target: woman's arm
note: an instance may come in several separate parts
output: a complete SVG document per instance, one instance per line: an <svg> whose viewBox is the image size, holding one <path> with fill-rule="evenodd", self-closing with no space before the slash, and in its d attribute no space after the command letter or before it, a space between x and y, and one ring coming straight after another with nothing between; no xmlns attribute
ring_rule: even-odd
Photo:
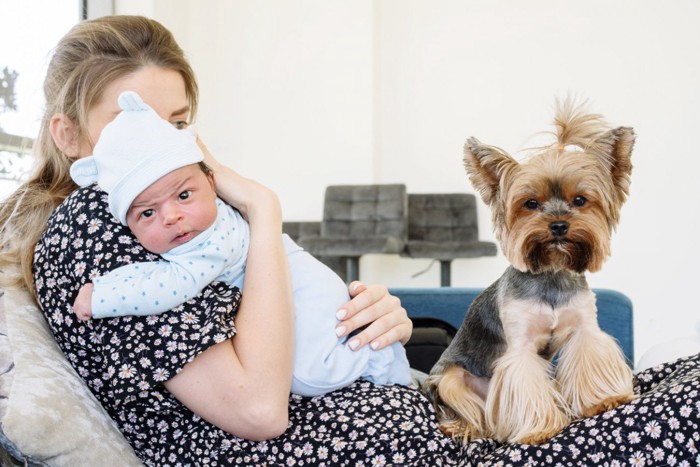
<svg viewBox="0 0 700 467"><path fill-rule="evenodd" d="M236 318L237 335L231 339L213 346L198 356L177 375L165 383L167 389L184 404L200 416L232 434L253 440L273 438L284 432L288 422L288 401L293 363L294 333L293 300L288 266L282 240L282 218L279 200L272 191L222 166L210 163L218 183L224 192L219 195L237 208L250 223L251 236L243 296Z"/></svg>
<svg viewBox="0 0 700 467"><path fill-rule="evenodd" d="M349 285L350 294L353 298L347 305L337 312L337 317L342 321L337 328L338 336L344 336L363 326L370 325L349 342L353 349L358 349L369 343L375 349L380 349L398 341L404 344L409 341L412 331L412 322L408 317L405 309L401 306L399 299L389 294L387 288L380 285L366 286L357 280ZM198 138L198 143L204 154L206 163L213 171L217 180L221 181L226 175L228 169L217 161L208 150L202 141ZM221 198L230 203L235 205L235 194L231 188L235 186L233 183L217 183L217 192Z"/></svg>

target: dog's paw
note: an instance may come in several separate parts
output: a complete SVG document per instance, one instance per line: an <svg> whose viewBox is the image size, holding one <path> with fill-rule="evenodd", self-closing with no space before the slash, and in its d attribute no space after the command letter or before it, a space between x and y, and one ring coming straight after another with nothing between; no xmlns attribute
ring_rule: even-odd
<svg viewBox="0 0 700 467"><path fill-rule="evenodd" d="M462 441L462 444L466 444L472 440L487 437L478 428L462 420L453 420L449 421L444 421L440 423L439 428L442 433L447 436L458 442Z"/></svg>
<svg viewBox="0 0 700 467"><path fill-rule="evenodd" d="M527 420L523 420L519 430L513 432L508 436L495 436L498 441L506 443L516 443L534 445L540 444L548 440L562 431L570 423L571 419L563 411L555 410L548 413L549 414L538 413L536 417Z"/></svg>
<svg viewBox="0 0 700 467"><path fill-rule="evenodd" d="M539 432L531 433L519 439L509 441L523 444L534 445L538 445L548 440L559 433L564 427L563 425L561 428L543 432Z"/></svg>
<svg viewBox="0 0 700 467"><path fill-rule="evenodd" d="M633 394L625 394L621 395L617 395L609 397L594 405L583 409L581 416L583 418L591 417L616 408L637 398L637 396Z"/></svg>

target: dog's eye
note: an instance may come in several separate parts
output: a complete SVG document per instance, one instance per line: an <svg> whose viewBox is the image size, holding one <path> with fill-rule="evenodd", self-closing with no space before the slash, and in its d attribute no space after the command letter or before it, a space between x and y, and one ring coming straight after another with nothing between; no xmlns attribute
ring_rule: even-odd
<svg viewBox="0 0 700 467"><path fill-rule="evenodd" d="M525 208L529 210L535 210L539 208L540 204L537 200L533 199L528 199L524 204Z"/></svg>
<svg viewBox="0 0 700 467"><path fill-rule="evenodd" d="M585 197L581 196L576 196L573 200L572 204L576 207L581 207L585 205L587 201L587 200Z"/></svg>

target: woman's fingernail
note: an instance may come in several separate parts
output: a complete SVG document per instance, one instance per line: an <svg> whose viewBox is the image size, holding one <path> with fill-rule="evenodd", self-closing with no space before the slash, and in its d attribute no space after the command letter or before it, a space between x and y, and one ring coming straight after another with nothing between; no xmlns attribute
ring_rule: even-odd
<svg viewBox="0 0 700 467"><path fill-rule="evenodd" d="M337 328L336 326L335 332L338 337L342 336L345 332L346 331L346 327L344 326L338 326Z"/></svg>
<svg viewBox="0 0 700 467"><path fill-rule="evenodd" d="M342 320L347 314L347 312L345 309L341 309L336 312L336 317L338 320Z"/></svg>
<svg viewBox="0 0 700 467"><path fill-rule="evenodd" d="M351 349L354 350L358 347L359 343L359 340L357 339L352 339L348 344Z"/></svg>
<svg viewBox="0 0 700 467"><path fill-rule="evenodd" d="M379 343L375 341L371 343L371 348L375 350L379 347Z"/></svg>
<svg viewBox="0 0 700 467"><path fill-rule="evenodd" d="M352 287L352 291L354 292L362 285L361 282L357 281L353 283Z"/></svg>

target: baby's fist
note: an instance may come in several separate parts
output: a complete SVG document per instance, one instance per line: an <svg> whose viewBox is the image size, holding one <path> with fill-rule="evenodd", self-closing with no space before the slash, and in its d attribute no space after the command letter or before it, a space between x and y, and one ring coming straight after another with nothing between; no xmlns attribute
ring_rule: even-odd
<svg viewBox="0 0 700 467"><path fill-rule="evenodd" d="M87 283L81 287L73 305L73 310L79 320L88 320L92 317L91 302L94 285L91 283Z"/></svg>

